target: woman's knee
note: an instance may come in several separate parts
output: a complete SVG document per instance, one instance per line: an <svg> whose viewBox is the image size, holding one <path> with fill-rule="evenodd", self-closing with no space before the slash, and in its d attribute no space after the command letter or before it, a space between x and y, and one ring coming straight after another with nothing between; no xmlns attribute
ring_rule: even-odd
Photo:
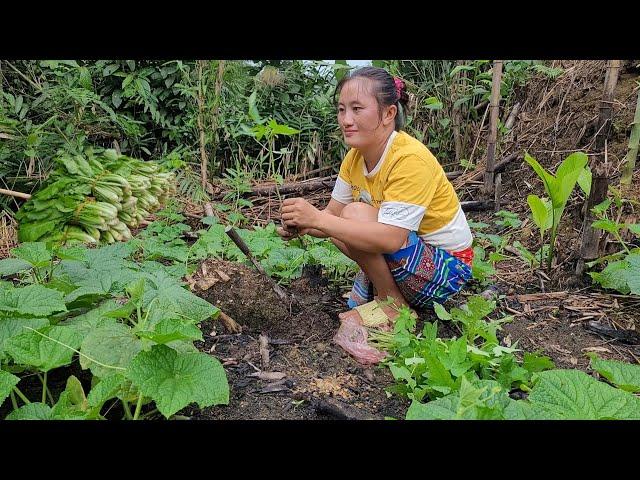
<svg viewBox="0 0 640 480"><path fill-rule="evenodd" d="M377 221L378 215L378 209L372 206L362 202L354 202L345 206L342 210L340 215L342 218L355 220L368 221Z"/></svg>

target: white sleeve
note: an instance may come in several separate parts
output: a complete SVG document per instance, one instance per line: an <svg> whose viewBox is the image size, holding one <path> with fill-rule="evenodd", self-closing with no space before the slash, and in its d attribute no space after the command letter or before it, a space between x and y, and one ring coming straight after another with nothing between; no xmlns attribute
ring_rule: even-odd
<svg viewBox="0 0 640 480"><path fill-rule="evenodd" d="M381 204L378 215L378 222L381 223L400 227L417 232L426 210L425 207L407 203L392 201L386 201Z"/></svg>
<svg viewBox="0 0 640 480"><path fill-rule="evenodd" d="M350 185L339 177L337 177L331 197L337 201L345 205L353 202L353 198L351 189Z"/></svg>

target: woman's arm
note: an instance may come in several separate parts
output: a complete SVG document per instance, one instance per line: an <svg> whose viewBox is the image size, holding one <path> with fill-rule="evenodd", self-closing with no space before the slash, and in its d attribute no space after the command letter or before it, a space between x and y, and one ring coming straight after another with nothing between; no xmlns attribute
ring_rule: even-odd
<svg viewBox="0 0 640 480"><path fill-rule="evenodd" d="M291 234L282 227L278 227L278 233L287 240L307 234L319 238L326 238L329 236L320 230L313 228L299 228L296 233ZM331 198L327 206L321 211L333 216L339 217L345 205L332 198Z"/></svg>
<svg viewBox="0 0 640 480"><path fill-rule="evenodd" d="M371 221L364 221L349 219L326 215L325 212L319 212L320 215L317 221L315 228L321 231L327 236L335 238L358 250L373 253L391 253L395 252L401 248L407 238L410 231L404 228Z"/></svg>
<svg viewBox="0 0 640 480"><path fill-rule="evenodd" d="M409 230L403 228L370 221L362 221L350 219L345 219L333 214L331 210L318 210L305 200L301 198L284 200L282 218L287 226L296 227L303 231L319 232L323 237L332 237L343 242L356 249L372 253L391 253L400 249L407 237ZM340 211L345 206L341 205Z"/></svg>

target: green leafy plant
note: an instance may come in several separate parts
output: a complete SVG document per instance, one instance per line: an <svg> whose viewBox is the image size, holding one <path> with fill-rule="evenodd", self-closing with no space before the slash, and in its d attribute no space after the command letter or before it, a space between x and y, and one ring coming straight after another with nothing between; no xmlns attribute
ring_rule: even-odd
<svg viewBox="0 0 640 480"><path fill-rule="evenodd" d="M542 239L547 228L551 229L549 254L547 258L547 270L551 269L558 227L567 202L574 188L588 161L587 155L581 152L576 152L567 157L558 168L555 176L546 171L533 157L525 152L525 160L534 170L542 180L545 190L551 201L551 208L549 212L545 201L536 195L528 195L528 202L531 207L534 221L540 229ZM549 215L551 219L549 227Z"/></svg>
<svg viewBox="0 0 640 480"><path fill-rule="evenodd" d="M597 380L583 372L576 370L551 370L534 374L532 381L533 385L526 400L514 400L509 397L507 389L494 382L480 380L466 383L464 388L455 393L425 404L420 403L414 400L407 412L406 418L411 420L442 419L496 419L519 420L589 420L640 419L640 399L628 392L615 388Z"/></svg>
<svg viewBox="0 0 640 480"><path fill-rule="evenodd" d="M135 419L152 414L153 410L142 413L143 406L154 400L158 412L167 418L191 402L197 402L201 407L228 402L228 386L224 370L217 359L197 351L192 342L203 338L198 323L218 315L218 309L184 288L184 283L173 275L169 267L149 260L139 263L128 260L137 250L136 241L94 249L79 248L59 250L52 260L55 264L45 284L35 284L21 287L5 284L0 285L0 400L10 397L13 409L6 419L88 419L103 418L101 412L104 405L114 399L120 402L126 418ZM79 365L93 375L93 387L87 396L75 377L69 377L65 391L55 400L47 384L49 371L70 365L74 360L74 354L78 355ZM22 371L36 373L43 385L41 398L35 403L18 388ZM24 267L35 268L32 262L44 261L45 253L41 244L24 244L16 251L29 260ZM179 223L158 225L150 233L169 242L184 229ZM164 221L181 219L167 212Z"/></svg>
<svg viewBox="0 0 640 480"><path fill-rule="evenodd" d="M501 219L495 221L496 225L500 226L504 228L512 228L514 229L520 227L522 223L517 214L513 212L502 210L496 212L495 215Z"/></svg>
<svg viewBox="0 0 640 480"><path fill-rule="evenodd" d="M612 204L612 199L607 199L591 209L598 219L591 225L611 234L624 249L621 251L607 255L587 264L590 267L606 262L606 267L600 272L594 271L588 272L594 282L599 284L603 287L617 290L622 293L640 295L640 248L632 248L623 240L621 232L627 229L635 238L640 238L640 224L619 223L624 201L620 196L618 192L614 190L614 197L613 202L618 210L618 218L615 220L609 217L608 212Z"/></svg>
<svg viewBox="0 0 640 480"><path fill-rule="evenodd" d="M502 323L509 321L510 317L489 321L483 319L495 310L495 302L489 301L480 296L473 296L462 308L454 308L449 312L439 304L434 304L434 309L441 321L452 322L461 335L450 339L438 338L438 323L425 323L422 333L414 335L415 321L407 309L400 309L393 332L370 331L373 345L386 350L391 354L385 362L398 384L388 390L397 393L419 402L426 398L434 399L461 391L469 384L481 380L489 380L497 382L509 391L514 386L519 387L529 383L534 373L553 366L546 357L525 353L525 362L518 362L513 355L517 348L501 345L496 335Z"/></svg>

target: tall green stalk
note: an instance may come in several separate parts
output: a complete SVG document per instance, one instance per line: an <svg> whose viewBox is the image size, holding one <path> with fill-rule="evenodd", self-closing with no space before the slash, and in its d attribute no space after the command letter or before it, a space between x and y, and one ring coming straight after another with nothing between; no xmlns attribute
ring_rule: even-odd
<svg viewBox="0 0 640 480"><path fill-rule="evenodd" d="M621 184L628 185L631 183L632 176L639 150L640 138L640 90L639 88L637 102L631 134L630 133L629 147L621 180Z"/></svg>

